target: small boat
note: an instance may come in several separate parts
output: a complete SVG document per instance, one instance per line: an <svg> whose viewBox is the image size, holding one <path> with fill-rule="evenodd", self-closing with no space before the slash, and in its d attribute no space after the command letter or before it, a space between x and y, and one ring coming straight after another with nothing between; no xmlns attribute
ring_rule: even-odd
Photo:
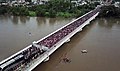
<svg viewBox="0 0 120 71"><path fill-rule="evenodd" d="M81 50L82 53L87 53L89 51L85 50Z"/></svg>

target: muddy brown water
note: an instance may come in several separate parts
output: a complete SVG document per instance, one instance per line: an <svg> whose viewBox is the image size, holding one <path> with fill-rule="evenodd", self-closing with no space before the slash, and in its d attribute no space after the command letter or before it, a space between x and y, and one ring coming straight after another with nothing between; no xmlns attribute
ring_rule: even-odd
<svg viewBox="0 0 120 71"><path fill-rule="evenodd" d="M76 35L72 37L70 42L66 43L63 45L56 51L50 56L50 60L46 62L42 63L33 70L34 71L120 71L120 27L120 19L110 18L99 18L101 19L97 19L91 22L91 24L85 27L82 32L77 33ZM4 59L27 46L33 42L34 40L38 40L43 37L61 27L72 20L74 19L68 19L54 18L50 18L30 17L25 17L5 16L0 16L0 61ZM63 59L66 58L66 57L70 59L70 62L64 62ZM82 50L85 49L89 52L87 53L81 53L81 49Z"/></svg>

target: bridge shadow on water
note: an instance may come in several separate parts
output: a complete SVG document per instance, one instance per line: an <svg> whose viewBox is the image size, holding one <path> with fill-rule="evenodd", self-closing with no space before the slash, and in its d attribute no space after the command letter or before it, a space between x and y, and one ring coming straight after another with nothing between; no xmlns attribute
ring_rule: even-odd
<svg viewBox="0 0 120 71"><path fill-rule="evenodd" d="M59 64L63 64L63 62L64 64L63 59L67 57L68 59L69 57L68 56L70 52L71 54L71 52L78 43L79 42L82 40L91 29L95 24L96 23L92 23L93 21L91 23L91 24L88 25L84 27L82 31L75 34L70 40L70 42L64 43L58 50L57 48L57 52L56 50L50 57L50 60L46 62L41 63L40 65L36 67L33 71L52 71L53 68L57 68Z"/></svg>

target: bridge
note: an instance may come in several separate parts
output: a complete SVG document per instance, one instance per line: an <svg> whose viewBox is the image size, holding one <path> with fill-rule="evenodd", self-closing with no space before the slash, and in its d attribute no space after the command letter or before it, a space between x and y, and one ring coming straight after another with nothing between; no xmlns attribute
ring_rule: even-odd
<svg viewBox="0 0 120 71"><path fill-rule="evenodd" d="M90 20L91 21L97 16L98 16L100 9L100 7L96 7L95 9L91 11L76 19L62 27L52 33L37 41L34 41L32 44L16 53L4 60L0 62L0 71L31 71L37 66L41 63L46 61L49 60L49 56L57 50L62 45L65 43L69 42L71 37L75 35L75 34L80 32L86 25L90 24Z"/></svg>

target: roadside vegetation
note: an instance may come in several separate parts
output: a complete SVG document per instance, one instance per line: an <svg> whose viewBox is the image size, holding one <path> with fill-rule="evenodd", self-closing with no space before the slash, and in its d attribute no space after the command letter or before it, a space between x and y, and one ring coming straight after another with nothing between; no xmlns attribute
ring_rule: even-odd
<svg viewBox="0 0 120 71"><path fill-rule="evenodd" d="M118 7L116 7L113 5L109 6L105 6L101 7L101 11L99 15L99 17L120 17L120 8Z"/></svg>
<svg viewBox="0 0 120 71"><path fill-rule="evenodd" d="M71 1L69 0L51 0L47 2L46 3L41 5L27 6L0 6L0 15L8 14L16 16L33 16L48 17L66 17L64 18L73 17L78 17L86 13L87 12L88 12L96 7L99 3L91 3L87 2L87 4L82 5L78 5L75 3L71 3Z"/></svg>

